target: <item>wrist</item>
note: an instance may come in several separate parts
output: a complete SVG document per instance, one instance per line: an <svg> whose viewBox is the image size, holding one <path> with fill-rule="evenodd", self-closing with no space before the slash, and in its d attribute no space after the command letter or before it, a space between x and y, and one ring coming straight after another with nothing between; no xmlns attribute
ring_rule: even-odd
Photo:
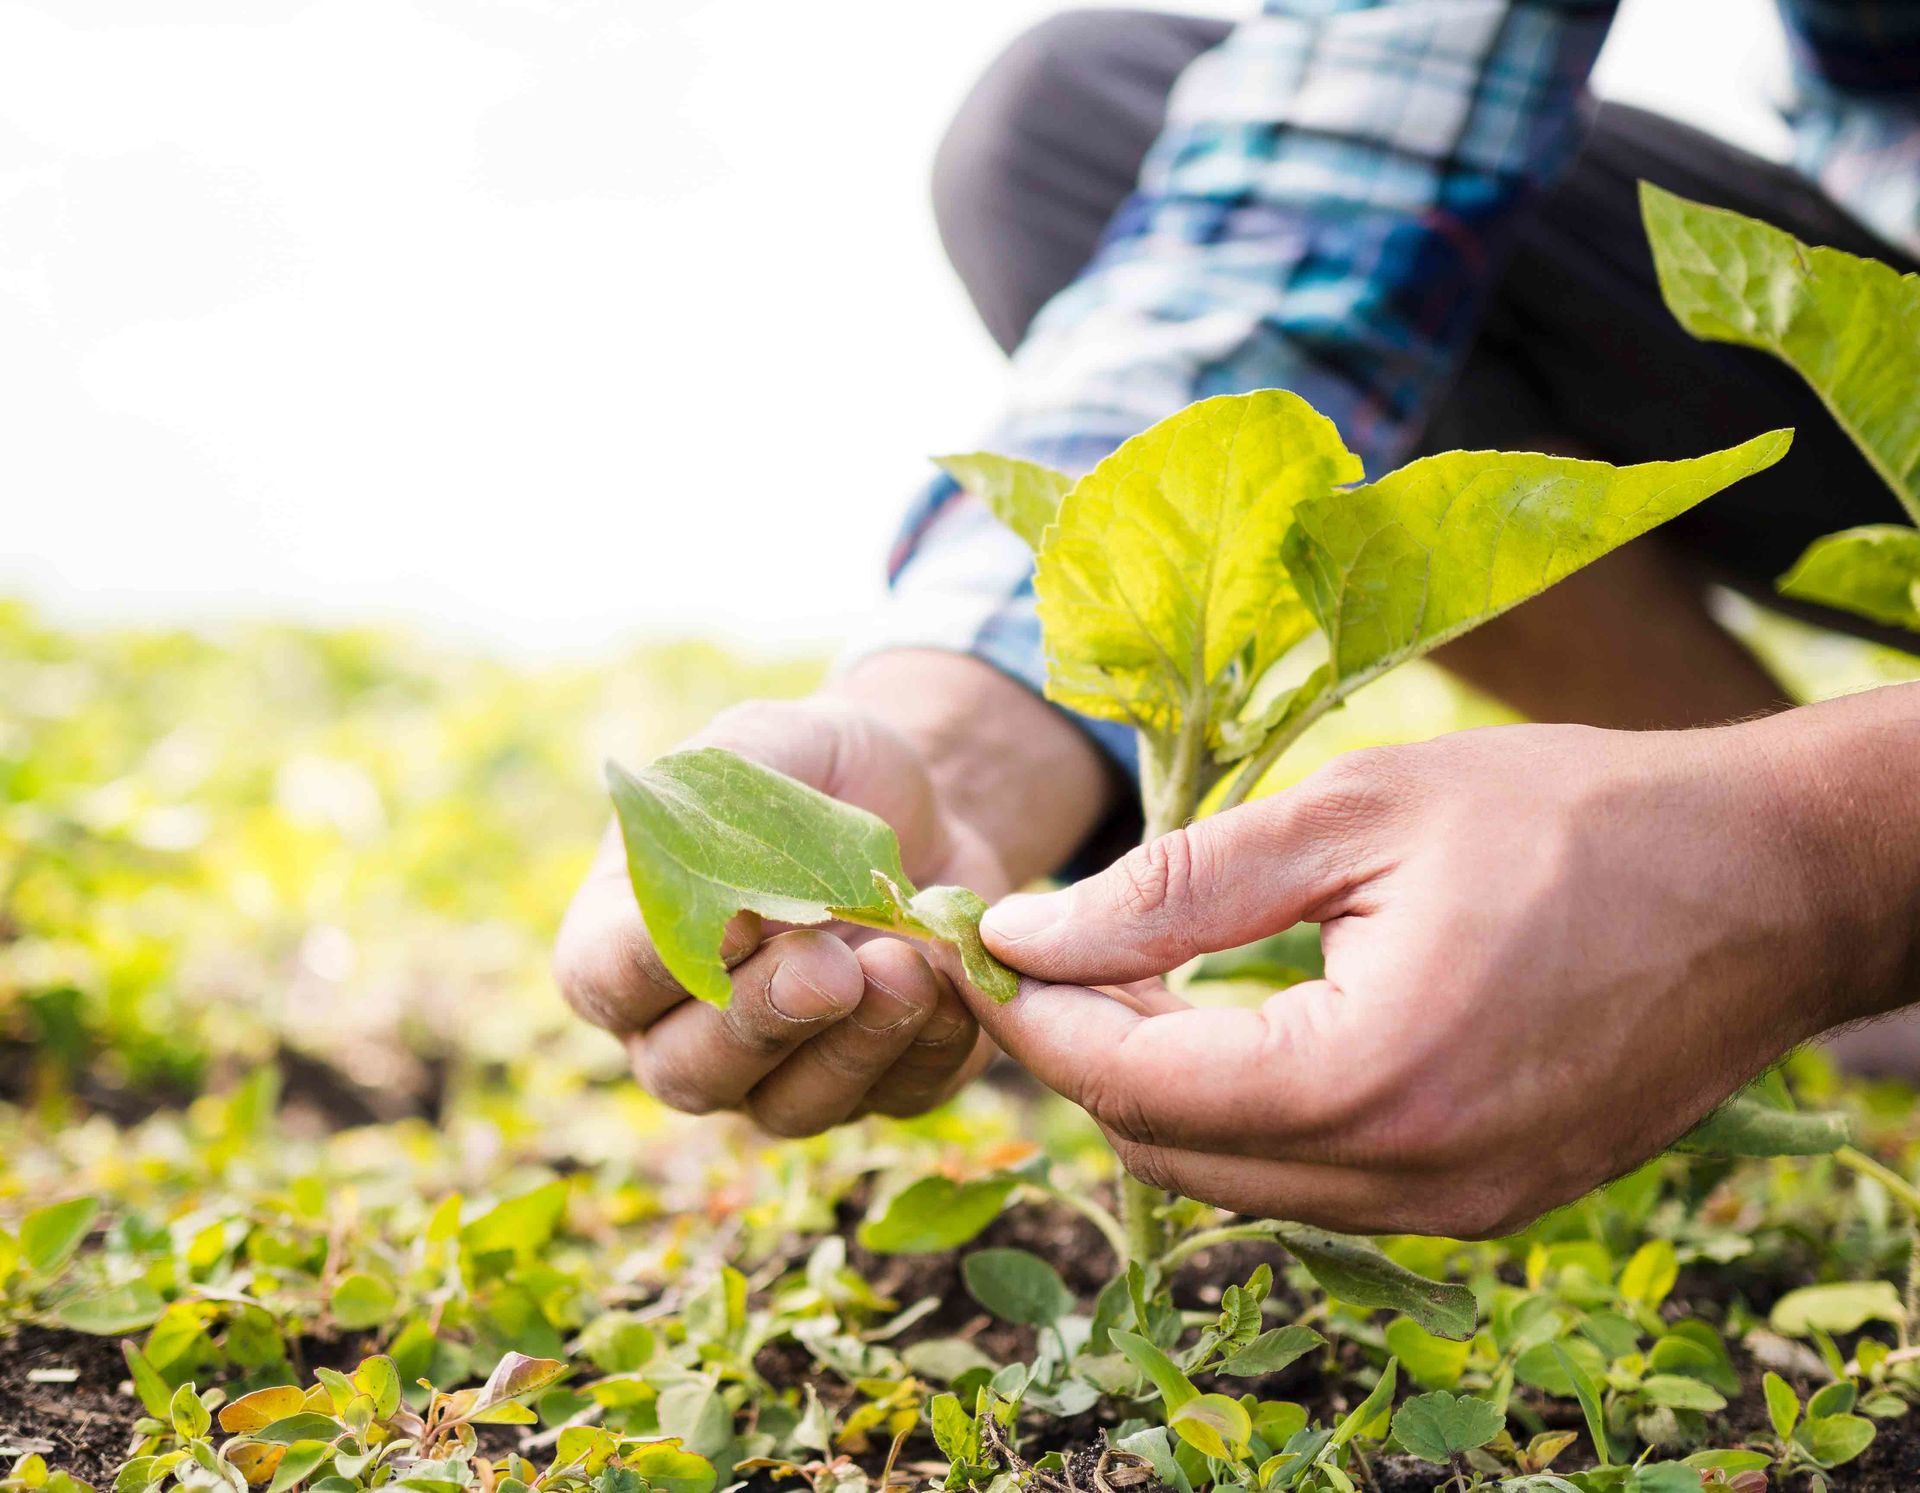
<svg viewBox="0 0 1920 1493"><path fill-rule="evenodd" d="M1064 714L1014 678L972 656L929 649L897 649L865 657L824 686L823 693L864 710L906 738L922 755L942 812L976 832L1002 862L1011 885L1019 885L1058 868L1106 818L1115 800L1118 772L1090 739Z"/></svg>
<svg viewBox="0 0 1920 1493"><path fill-rule="evenodd" d="M1751 734L1760 780L1769 784L1769 807L1777 822L1770 839L1784 865L1791 896L1800 901L1816 957L1813 998L1819 1007L1821 1029L1885 1014L1920 999L1920 793L1916 793L1916 764L1920 764L1920 685L1889 687L1793 710L1738 729Z"/></svg>

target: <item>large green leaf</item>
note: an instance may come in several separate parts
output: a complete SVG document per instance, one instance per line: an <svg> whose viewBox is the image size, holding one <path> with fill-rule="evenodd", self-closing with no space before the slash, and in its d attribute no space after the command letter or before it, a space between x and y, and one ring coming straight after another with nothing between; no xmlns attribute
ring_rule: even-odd
<svg viewBox="0 0 1920 1493"><path fill-rule="evenodd" d="M1792 432L1775 431L1733 448L1689 460L1627 466L1526 453L1452 452L1418 460L1375 483L1302 501L1286 544L1286 564L1301 595L1330 642L1331 690L1338 699L1393 667L1453 639L1525 601L1587 564L1784 455Z"/></svg>
<svg viewBox="0 0 1920 1493"><path fill-rule="evenodd" d="M1085 714L1168 734L1208 712L1217 699L1230 708L1279 654L1312 629L1281 560L1281 545L1298 502L1361 476L1360 460L1344 447L1333 425L1291 392L1272 390L1196 403L1128 441L1067 493L1039 554L1036 585L1049 662L1048 697Z"/></svg>
<svg viewBox="0 0 1920 1493"><path fill-rule="evenodd" d="M977 931L986 904L963 888L933 888L915 895L902 867L897 837L881 819L732 753L708 747L666 755L635 775L609 763L609 781L627 852L630 876L645 925L662 962L690 993L717 1005L727 1005L732 988L720 951L727 923L742 910L801 925L841 919L955 943L970 980L1001 1001L1017 991L1017 978L984 950Z"/></svg>
<svg viewBox="0 0 1920 1493"><path fill-rule="evenodd" d="M972 453L936 458L937 464L965 490L981 498L997 517L1037 552L1047 526L1052 522L1062 500L1075 481L1071 476L1035 463L989 453Z"/></svg>
<svg viewBox="0 0 1920 1493"><path fill-rule="evenodd" d="M1901 275L1885 264L1825 247L1811 247L1768 225L1642 184L1642 208L1664 296L1675 316L1695 337L1761 348L1788 362L1807 380L1913 517L1920 524L1920 276Z"/></svg>
<svg viewBox="0 0 1920 1493"><path fill-rule="evenodd" d="M1779 1108L1745 1091L1734 1096L1676 1144L1675 1149L1687 1153L1721 1157L1816 1155L1827 1154L1852 1142L1854 1129L1850 1116L1837 1112L1802 1112Z"/></svg>
<svg viewBox="0 0 1920 1493"><path fill-rule="evenodd" d="M1782 593L1791 597L1848 610L1881 623L1920 631L1920 530L1899 525L1871 525L1850 529L1814 541L1778 585ZM1916 385L1915 397L1920 400L1920 385Z"/></svg>

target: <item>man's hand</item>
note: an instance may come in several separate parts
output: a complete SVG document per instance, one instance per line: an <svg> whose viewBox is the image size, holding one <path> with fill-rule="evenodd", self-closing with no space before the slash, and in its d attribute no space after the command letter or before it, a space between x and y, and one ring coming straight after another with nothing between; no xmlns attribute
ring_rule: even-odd
<svg viewBox="0 0 1920 1493"><path fill-rule="evenodd" d="M559 986L576 1012L624 1040L638 1082L663 1102L690 1113L740 1108L776 1136L809 1135L867 1112L912 1115L941 1102L983 1067L993 1051L955 987L958 971L934 966L914 944L855 928L782 929L745 914L731 925L722 951L732 972L733 998L725 1011L691 998L667 972L652 947L633 897L618 827L613 825L563 923L553 961ZM689 745L725 747L882 817L900 837L905 868L915 883L967 885L991 900L1044 868L1034 861L1065 856L1102 810L1106 771L1079 731L1020 686L972 659L934 654L891 654L872 660L822 695L803 701L750 703L722 714ZM1025 772L1054 774L1053 780L1012 775L1023 759L1009 749L1008 733L1026 738Z"/></svg>
<svg viewBox="0 0 1920 1493"><path fill-rule="evenodd" d="M1004 901L982 925L990 949L1037 980L1006 1008L972 1002L987 1032L1046 1083L1088 1108L1141 1179L1226 1208L1355 1231L1500 1236L1617 1175L1669 1144L1790 1047L1831 1026L1913 1000L1920 879L1920 688L1910 686L1710 732L1632 733L1540 726L1498 728L1344 758L1293 789L1166 836L1066 892ZM1245 943L1304 920L1321 923L1327 976L1275 994L1258 1009L1194 1009L1150 985L1115 996L1090 990L1166 973L1197 954Z"/></svg>

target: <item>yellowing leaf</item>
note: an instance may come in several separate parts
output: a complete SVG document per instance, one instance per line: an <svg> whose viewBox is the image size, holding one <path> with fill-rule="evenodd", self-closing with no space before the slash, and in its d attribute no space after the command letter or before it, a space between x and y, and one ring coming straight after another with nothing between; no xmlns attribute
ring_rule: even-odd
<svg viewBox="0 0 1920 1493"><path fill-rule="evenodd" d="M1345 448L1332 424L1291 392L1271 390L1198 402L1124 444L1065 495L1039 556L1035 588L1048 651L1048 698L1085 714L1168 733L1209 712L1211 696L1243 697L1267 666L1312 628L1281 560L1281 544L1298 502L1362 475L1360 460Z"/></svg>
<svg viewBox="0 0 1920 1493"><path fill-rule="evenodd" d="M1168 1425L1181 1439L1207 1456L1227 1460L1243 1455L1252 1436L1252 1423L1247 1411L1238 1401L1223 1394L1209 1392L1187 1400L1171 1411L1168 1417Z"/></svg>
<svg viewBox="0 0 1920 1493"><path fill-rule="evenodd" d="M1806 379L1916 521L1920 523L1920 298L1920 276L1900 274L1885 264L1830 248L1807 246L1781 230L1732 212L1705 206L1642 183L1641 206L1666 302L1682 325L1696 337L1760 348L1784 360Z"/></svg>
<svg viewBox="0 0 1920 1493"><path fill-rule="evenodd" d="M240 1397L223 1406L218 1413L218 1422L223 1431L238 1434L251 1433L306 1409L306 1394L299 1387L277 1386L257 1390Z"/></svg>
<svg viewBox="0 0 1920 1493"><path fill-rule="evenodd" d="M1341 697L1393 667L1479 626L1741 478L1770 466L1786 452L1792 433L1778 430L1727 450L1688 460L1625 467L1528 453L1452 452L1415 461L1376 483L1306 499L1286 540L1286 564L1302 596L1330 642L1334 692Z"/></svg>
<svg viewBox="0 0 1920 1493"><path fill-rule="evenodd" d="M1053 520L1062 499L1074 482L1070 476L1038 464L986 452L936 458L937 464L964 489L985 501L994 514L1037 552L1047 527Z"/></svg>

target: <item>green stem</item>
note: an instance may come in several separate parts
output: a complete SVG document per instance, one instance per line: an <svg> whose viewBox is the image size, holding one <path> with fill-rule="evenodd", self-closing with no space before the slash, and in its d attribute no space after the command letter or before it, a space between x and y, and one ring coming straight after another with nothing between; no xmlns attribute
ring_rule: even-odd
<svg viewBox="0 0 1920 1493"><path fill-rule="evenodd" d="M1920 1187L1874 1158L1852 1146L1842 1146L1832 1154L1836 1161L1862 1175L1873 1178L1920 1217Z"/></svg>
<svg viewBox="0 0 1920 1493"><path fill-rule="evenodd" d="M1099 1230L1123 1266L1129 1261L1131 1249L1130 1234L1113 1213L1091 1198L1046 1184L1029 1182L1027 1186L1089 1219Z"/></svg>
<svg viewBox="0 0 1920 1493"><path fill-rule="evenodd" d="M1217 813L1243 804L1276 761L1315 723L1339 702L1332 687L1325 687L1289 718L1252 754L1241 764L1239 772L1218 805Z"/></svg>
<svg viewBox="0 0 1920 1493"><path fill-rule="evenodd" d="M1219 1245L1243 1240L1276 1238L1277 1226L1271 1222L1260 1222L1219 1227L1198 1232L1187 1237L1167 1252L1162 1261L1163 1269L1170 1271L1200 1252Z"/></svg>

